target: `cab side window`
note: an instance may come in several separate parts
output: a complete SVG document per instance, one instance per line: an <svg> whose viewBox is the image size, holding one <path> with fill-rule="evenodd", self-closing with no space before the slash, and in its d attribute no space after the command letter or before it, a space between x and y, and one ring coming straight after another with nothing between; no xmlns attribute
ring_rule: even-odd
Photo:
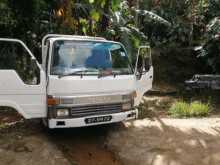
<svg viewBox="0 0 220 165"><path fill-rule="evenodd" d="M30 85L36 85L40 83L40 70L38 66L37 65L36 61L33 62L30 55L26 50L20 43L12 42L8 42L0 41L0 70L15 70L24 83Z"/></svg>

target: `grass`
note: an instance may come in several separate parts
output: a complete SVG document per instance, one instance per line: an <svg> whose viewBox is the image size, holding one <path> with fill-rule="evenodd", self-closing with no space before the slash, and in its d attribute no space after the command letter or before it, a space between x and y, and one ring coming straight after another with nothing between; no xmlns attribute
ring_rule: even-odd
<svg viewBox="0 0 220 165"><path fill-rule="evenodd" d="M1 124L0 122L0 129L3 129L7 127L4 123Z"/></svg>
<svg viewBox="0 0 220 165"><path fill-rule="evenodd" d="M184 101L177 101L171 106L168 112L173 117L181 117L179 118L186 117L201 117L208 116L212 108L209 103L204 103L196 101L192 102L193 103L188 103Z"/></svg>
<svg viewBox="0 0 220 165"><path fill-rule="evenodd" d="M212 108L211 107L209 103L204 104L206 103L196 102L192 102L190 106L190 112L191 116L207 116L210 112Z"/></svg>

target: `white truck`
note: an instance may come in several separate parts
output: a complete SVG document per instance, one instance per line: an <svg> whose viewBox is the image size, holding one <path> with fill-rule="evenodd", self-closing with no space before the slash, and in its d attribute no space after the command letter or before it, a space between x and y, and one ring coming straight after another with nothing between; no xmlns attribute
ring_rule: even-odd
<svg viewBox="0 0 220 165"><path fill-rule="evenodd" d="M136 64L133 68L126 51L124 47L121 43L107 40L103 38L71 35L67 35L47 34L42 41L42 65L39 64L34 56L25 44L21 40L15 39L0 38L0 106L12 107L26 119L38 118L42 118L45 124L50 128L63 128L88 126L118 122L137 118L138 114L136 107L139 104L144 93L152 88L153 74L153 68L151 60L151 52L149 46L141 46L138 51Z"/></svg>

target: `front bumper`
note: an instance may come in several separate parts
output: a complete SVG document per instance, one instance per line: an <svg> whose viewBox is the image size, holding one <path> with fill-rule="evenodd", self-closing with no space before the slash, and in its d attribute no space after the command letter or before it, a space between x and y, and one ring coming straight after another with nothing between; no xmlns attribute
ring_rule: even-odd
<svg viewBox="0 0 220 165"><path fill-rule="evenodd" d="M55 128L65 128L82 127L98 125L106 124L115 123L128 120L135 119L138 117L138 110L136 109L134 110L132 110L124 112L117 113L105 115L99 115L83 117L78 118L64 119L48 119L48 127L52 129ZM112 116L112 117L111 121L97 123L87 124L86 125L85 120L86 118L97 117L101 117L104 116Z"/></svg>

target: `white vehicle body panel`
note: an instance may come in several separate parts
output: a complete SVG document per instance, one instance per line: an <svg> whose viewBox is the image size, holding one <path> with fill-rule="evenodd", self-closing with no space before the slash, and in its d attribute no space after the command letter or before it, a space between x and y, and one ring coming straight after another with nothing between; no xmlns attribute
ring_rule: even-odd
<svg viewBox="0 0 220 165"><path fill-rule="evenodd" d="M40 65L37 63L38 68L39 66L40 72L40 84L36 85L28 85L23 82L15 70L0 70L0 106L6 106L11 107L17 110L23 117L27 119L34 118L43 118L47 116L46 97L46 81L45 74ZM21 44L25 49L31 57L32 59L36 59L33 55L23 42L19 40L13 39L0 39L1 42L15 42Z"/></svg>
<svg viewBox="0 0 220 165"><path fill-rule="evenodd" d="M140 103L144 94L151 89L152 89L153 79L153 66L151 66L150 70L143 75L142 74L142 78L140 80L136 80L136 84L135 82L136 88L137 96L135 100L135 106L138 106Z"/></svg>
<svg viewBox="0 0 220 165"><path fill-rule="evenodd" d="M41 84L37 85L27 85L23 83L23 82L18 75L14 70L0 70L0 105L2 106L6 106L11 107L15 109L26 118L28 119L33 118L39 118L46 117L46 94L45 96L46 90L45 81L41 81ZM43 71L41 75L44 75Z"/></svg>
<svg viewBox="0 0 220 165"><path fill-rule="evenodd" d="M106 94L110 94L119 93L117 94L124 93L130 93L135 90L135 76L133 75L126 75L122 76L117 76L115 77L111 76L98 78L98 76L83 76L82 78L79 76L67 76L62 78L58 78L58 76L49 76L48 94L50 95L59 96L72 96L89 95Z"/></svg>
<svg viewBox="0 0 220 165"><path fill-rule="evenodd" d="M132 110L130 111L119 113L110 115L112 116L112 120L108 122L95 123L91 124L86 124L85 121L86 117L77 118L71 119L49 119L48 124L49 128L53 129L54 128L69 128L74 126L75 127L84 127L98 125L114 123L129 120L136 119L138 114L138 111L136 110ZM57 123L58 122L65 122L65 125L62 125L58 126ZM89 116L92 117L100 117L104 115L97 115L95 116ZM133 116L132 117L128 117L129 114L137 114Z"/></svg>

